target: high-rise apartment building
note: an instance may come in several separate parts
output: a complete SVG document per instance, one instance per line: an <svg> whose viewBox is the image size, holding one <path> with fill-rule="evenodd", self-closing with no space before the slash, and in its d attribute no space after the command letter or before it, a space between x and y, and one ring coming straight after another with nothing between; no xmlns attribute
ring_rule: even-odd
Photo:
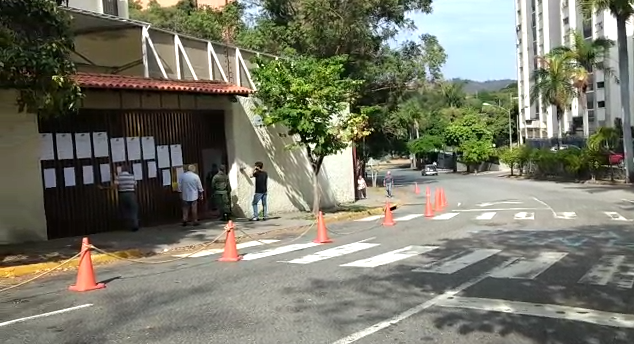
<svg viewBox="0 0 634 344"><path fill-rule="evenodd" d="M532 73L537 67L536 57L544 55L556 47L571 44L571 30L580 31L587 40L603 37L616 41L617 37L616 20L607 11L594 13L589 20L584 20L578 6L579 0L516 0L517 63L518 69L518 97L520 112L520 128L522 136L529 138L557 137L556 111L553 107L541 103L533 104L530 100L530 90L533 83L531 79ZM598 70L590 70L590 83L586 94L587 102L587 116L584 116L585 109L579 106L578 101L573 101L571 109L565 113L562 122L562 132L574 131L579 135L586 136L594 132L598 127L613 125L614 119L622 116L618 83L611 77ZM618 72L617 46L611 49L607 64L611 68ZM632 56L632 42L630 38L629 51ZM629 34L631 38L631 25L628 25ZM634 71L630 58L630 71Z"/></svg>

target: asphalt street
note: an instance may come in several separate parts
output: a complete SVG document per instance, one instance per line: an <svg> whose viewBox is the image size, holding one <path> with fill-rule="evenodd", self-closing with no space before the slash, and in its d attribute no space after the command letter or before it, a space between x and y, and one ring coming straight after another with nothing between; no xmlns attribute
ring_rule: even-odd
<svg viewBox="0 0 634 344"><path fill-rule="evenodd" d="M216 254L155 265L169 256L147 259L145 264L127 263L97 267L97 278L107 284L106 289L77 294L66 290L74 281L74 273L61 274L0 294L0 337L3 343L36 343L81 344L85 343L230 344L258 343L269 344L426 343L547 344L631 344L634 340L634 233L634 191L624 189L504 179L493 175L467 176L443 173L437 177L421 177L418 172L395 170L396 183L409 190L415 180L424 192L394 212L395 227L382 227L380 217L329 226L334 243L320 245L310 244L314 234L292 241L287 239L243 249L244 260L236 263L220 263ZM433 218L423 218L425 187L444 187L449 206Z"/></svg>

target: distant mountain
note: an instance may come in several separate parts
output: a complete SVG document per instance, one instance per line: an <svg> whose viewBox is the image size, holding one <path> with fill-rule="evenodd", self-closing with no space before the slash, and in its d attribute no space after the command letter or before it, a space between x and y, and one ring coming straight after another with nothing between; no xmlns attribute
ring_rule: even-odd
<svg viewBox="0 0 634 344"><path fill-rule="evenodd" d="M463 79L456 78L449 81L452 82L457 83L461 82L465 84L464 89L465 93L472 94L477 92L486 91L497 91L506 87L512 84L515 85L517 81L510 79L493 80L483 81L478 81Z"/></svg>

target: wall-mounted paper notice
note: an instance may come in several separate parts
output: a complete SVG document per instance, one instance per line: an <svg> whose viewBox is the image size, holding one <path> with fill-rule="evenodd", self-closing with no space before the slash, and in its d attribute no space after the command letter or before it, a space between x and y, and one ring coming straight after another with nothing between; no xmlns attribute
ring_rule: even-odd
<svg viewBox="0 0 634 344"><path fill-rule="evenodd" d="M148 178L156 178L157 176L157 167L156 162L152 160L147 162Z"/></svg>
<svg viewBox="0 0 634 344"><path fill-rule="evenodd" d="M179 167L177 168L176 169L176 176L178 180L180 177L184 172L184 168L183 167Z"/></svg>
<svg viewBox="0 0 634 344"><path fill-rule="evenodd" d="M109 157L108 140L108 136L106 132L94 132L92 134L94 150L94 157Z"/></svg>
<svg viewBox="0 0 634 344"><path fill-rule="evenodd" d="M163 186L171 186L171 174L169 169L163 169L162 172L162 182Z"/></svg>
<svg viewBox="0 0 634 344"><path fill-rule="evenodd" d="M137 180L142 180L143 178L143 173L142 164L140 163L134 163L133 166L133 173L136 181Z"/></svg>
<svg viewBox="0 0 634 344"><path fill-rule="evenodd" d="M73 167L67 167L63 169L64 176L65 186L74 186L76 185L76 181L75 168Z"/></svg>
<svg viewBox="0 0 634 344"><path fill-rule="evenodd" d="M57 152L57 156L59 160L66 160L74 158L74 152L72 140L72 134L68 133L57 133L56 136Z"/></svg>
<svg viewBox="0 0 634 344"><path fill-rule="evenodd" d="M94 184L94 173L93 166L88 165L90 166L82 166L83 184L85 185L89 185Z"/></svg>
<svg viewBox="0 0 634 344"><path fill-rule="evenodd" d="M76 158L81 159L92 158L92 154L91 137L90 133L75 133Z"/></svg>
<svg viewBox="0 0 634 344"><path fill-rule="evenodd" d="M181 166L183 165L182 146L179 144L173 144L175 145L170 145L170 155L171 159L172 167Z"/></svg>
<svg viewBox="0 0 634 344"><path fill-rule="evenodd" d="M158 146L157 147L157 156L158 168L166 168L170 167L170 153L169 146L165 145L160 145Z"/></svg>
<svg viewBox="0 0 634 344"><path fill-rule="evenodd" d="M43 170L44 184L45 188L55 188L56 186L56 172L54 168L48 168Z"/></svg>
<svg viewBox="0 0 634 344"><path fill-rule="evenodd" d="M125 138L111 138L110 140L111 152L111 161L114 162L122 162L126 160Z"/></svg>
<svg viewBox="0 0 634 344"><path fill-rule="evenodd" d="M128 154L128 160L131 161L137 160L141 160L141 141L139 137L127 137L126 139Z"/></svg>
<svg viewBox="0 0 634 344"><path fill-rule="evenodd" d="M142 146L143 159L146 160L150 160L155 159L156 153L155 155L155 150L156 150L154 137L149 136L147 137L143 137L141 138Z"/></svg>
<svg viewBox="0 0 634 344"><path fill-rule="evenodd" d="M107 183L111 181L111 170L110 165L106 163L107 164L100 164L100 178L102 183Z"/></svg>
<svg viewBox="0 0 634 344"><path fill-rule="evenodd" d="M40 160L55 160L55 150L53 140L53 135L49 133L41 133L40 136Z"/></svg>

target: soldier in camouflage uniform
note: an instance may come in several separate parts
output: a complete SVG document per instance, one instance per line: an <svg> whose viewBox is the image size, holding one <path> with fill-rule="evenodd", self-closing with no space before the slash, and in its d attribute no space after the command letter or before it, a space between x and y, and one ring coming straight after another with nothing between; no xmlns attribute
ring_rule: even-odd
<svg viewBox="0 0 634 344"><path fill-rule="evenodd" d="M229 179L226 173L226 167L223 165L221 165L217 174L212 178L211 185L213 192L214 203L218 208L222 214L222 218L224 221L228 221L231 213L231 188Z"/></svg>

